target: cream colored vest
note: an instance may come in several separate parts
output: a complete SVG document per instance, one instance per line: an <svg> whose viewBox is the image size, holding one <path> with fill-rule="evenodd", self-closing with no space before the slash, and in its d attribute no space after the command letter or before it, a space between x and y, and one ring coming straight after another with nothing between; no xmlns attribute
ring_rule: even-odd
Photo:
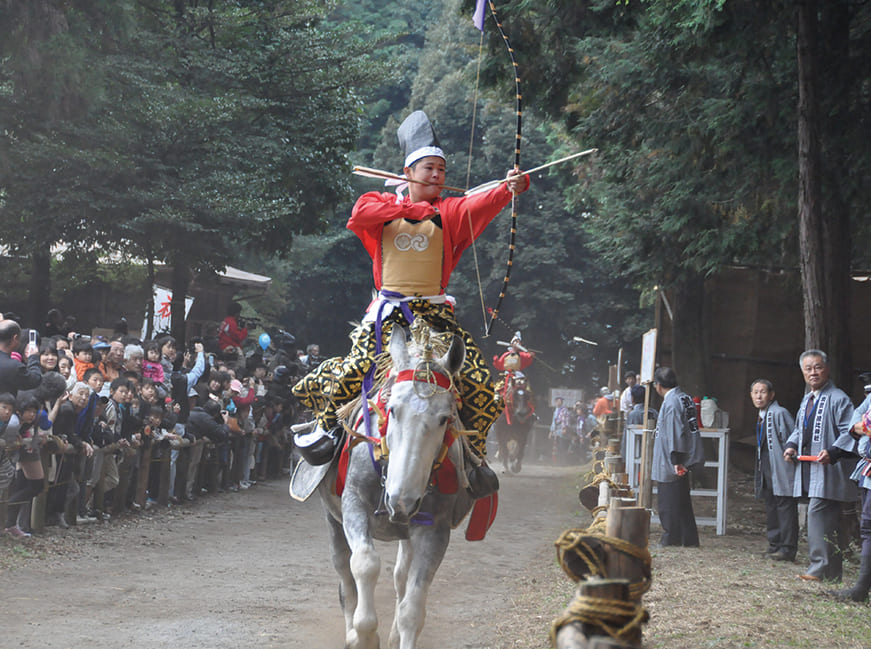
<svg viewBox="0 0 871 649"><path fill-rule="evenodd" d="M386 224L382 232L382 289L397 292L407 296L415 295L424 296L439 295L442 291L441 283L444 243L442 230L429 219L417 222L410 222L405 219L397 219Z"/></svg>

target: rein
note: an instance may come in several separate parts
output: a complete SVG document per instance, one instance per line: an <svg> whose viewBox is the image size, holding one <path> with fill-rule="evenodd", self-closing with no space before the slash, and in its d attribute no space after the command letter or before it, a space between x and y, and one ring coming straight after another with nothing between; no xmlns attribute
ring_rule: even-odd
<svg viewBox="0 0 871 649"><path fill-rule="evenodd" d="M411 370L404 370L398 373L394 383L411 381L434 384L447 390L451 389L453 385L453 381L451 377L441 372L430 370L422 371L415 369Z"/></svg>
<svg viewBox="0 0 871 649"><path fill-rule="evenodd" d="M344 452L349 453L352 448L362 442L367 442L373 469L381 474L389 458L386 433L388 416L383 388L377 394L375 399L366 401L356 419L358 428L362 423L364 417L363 410L371 410L377 414L378 422L378 437L363 434L350 426L344 425L349 435ZM427 398L433 395L438 388L453 392L456 400L461 399L455 389L452 377L425 364L424 369L411 369L398 372L395 376L393 383L412 382L433 386L432 391L427 394L420 394L415 390L419 398ZM462 433L449 425L445 431L441 448L432 466L432 480L434 485L445 493L453 493L456 489L456 480L442 475L444 471L455 472L456 468L449 460L445 463L449 448ZM346 469L348 460L344 459ZM340 479L343 486L344 480Z"/></svg>

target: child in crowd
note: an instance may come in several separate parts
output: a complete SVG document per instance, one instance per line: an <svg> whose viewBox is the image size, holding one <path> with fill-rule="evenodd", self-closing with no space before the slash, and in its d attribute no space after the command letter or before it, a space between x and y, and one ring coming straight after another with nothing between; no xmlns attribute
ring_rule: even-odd
<svg viewBox="0 0 871 649"><path fill-rule="evenodd" d="M144 358L142 366L142 377L157 383L164 383L164 368L161 362L161 350L159 344L156 340L152 340L143 344Z"/></svg>
<svg viewBox="0 0 871 649"><path fill-rule="evenodd" d="M140 396L142 401L153 406L159 405L161 396L158 387L157 382L147 377L143 377L140 389Z"/></svg>
<svg viewBox="0 0 871 649"><path fill-rule="evenodd" d="M89 385L95 395L99 395L103 389L105 381L104 377L101 371L95 367L92 367L85 371L83 381Z"/></svg>
<svg viewBox="0 0 871 649"><path fill-rule="evenodd" d="M163 367L164 373L164 377L161 382L167 395L171 392L171 376L176 366L176 362L178 354L176 339L171 336L165 336L159 340L161 355L160 361Z"/></svg>
<svg viewBox="0 0 871 649"><path fill-rule="evenodd" d="M15 397L9 393L2 393L0 396L0 439L5 439L7 427L15 412ZM0 449L0 491L6 488L10 485L15 473L15 464L6 452L5 447ZM9 439L7 443L15 440Z"/></svg>
<svg viewBox="0 0 871 649"><path fill-rule="evenodd" d="M73 357L76 377L78 381L84 381L85 372L89 369L95 367L92 361L93 355L93 348L89 341L82 338L76 338L73 344Z"/></svg>
<svg viewBox="0 0 871 649"><path fill-rule="evenodd" d="M40 456L40 446L49 435L37 425L37 417L40 407L38 400L30 394L26 394L16 399L16 409L18 413L18 438L22 444L18 454L18 469L9 498L5 533L14 538L27 538L32 535L21 527L29 527L28 522L24 520L25 516L19 516L25 511L29 511L30 501L44 489L45 476Z"/></svg>

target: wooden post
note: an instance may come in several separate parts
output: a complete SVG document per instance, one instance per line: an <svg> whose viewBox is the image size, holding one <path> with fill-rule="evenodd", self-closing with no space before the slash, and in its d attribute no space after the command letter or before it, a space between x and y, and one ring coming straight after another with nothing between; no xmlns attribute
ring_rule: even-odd
<svg viewBox="0 0 871 649"><path fill-rule="evenodd" d="M650 401L650 383L645 383L645 394L643 428L642 447L641 477L639 493L639 505L648 509L652 508L652 481L651 476L654 439L652 432L649 429L648 410Z"/></svg>
<svg viewBox="0 0 871 649"><path fill-rule="evenodd" d="M190 463L191 445L190 441L186 439L182 439L173 446L174 450L178 450L178 457L176 463L176 478L174 492L175 496L180 500L184 500Z"/></svg>
<svg viewBox="0 0 871 649"><path fill-rule="evenodd" d="M610 486L607 480L604 480L599 483L599 494L597 506L600 507L607 507L610 502ZM595 518L600 518L606 515L607 511L601 511Z"/></svg>
<svg viewBox="0 0 871 649"><path fill-rule="evenodd" d="M161 454L159 465L160 471L158 502L159 506L166 506L169 502L170 479L171 459L171 449L169 444L165 441L158 443L160 447L159 450Z"/></svg>
<svg viewBox="0 0 871 649"><path fill-rule="evenodd" d="M607 636L602 628L592 623L581 623L573 622L562 627L557 634L556 649L591 649L595 647L599 649L624 648L638 646L617 641ZM580 596L628 601L628 594L629 582L624 579L591 579L581 583L577 591Z"/></svg>
<svg viewBox="0 0 871 649"><path fill-rule="evenodd" d="M206 461L202 478L206 489L211 493L216 493L219 486L218 482L219 462L217 447L211 443L207 443L203 453L203 457Z"/></svg>
<svg viewBox="0 0 871 649"><path fill-rule="evenodd" d="M604 465L607 473L612 477L617 474L621 474L625 472L625 463L624 459L621 455L617 454L608 456L604 460Z"/></svg>
<svg viewBox="0 0 871 649"><path fill-rule="evenodd" d="M650 510L642 507L619 507L620 502L615 503L613 498L606 519L606 536L617 538L642 548L646 548L648 544L650 523ZM641 581L649 577L641 561L636 558L614 550L605 553L606 574L613 578L624 578L633 583ZM640 633L637 641L640 645ZM639 597L633 601L640 601Z"/></svg>
<svg viewBox="0 0 871 649"><path fill-rule="evenodd" d="M122 450L122 456L121 461L118 467L119 482L112 492L113 496L112 503L112 515L116 516L124 512L126 505L126 495L130 485L133 463L136 457L134 450L129 447L120 447Z"/></svg>
<svg viewBox="0 0 871 649"><path fill-rule="evenodd" d="M148 443L140 442L139 455L133 459L138 460L139 466L138 470L135 501L140 507L144 508L147 498L147 492L150 468L151 468L152 452L154 445L149 441Z"/></svg>

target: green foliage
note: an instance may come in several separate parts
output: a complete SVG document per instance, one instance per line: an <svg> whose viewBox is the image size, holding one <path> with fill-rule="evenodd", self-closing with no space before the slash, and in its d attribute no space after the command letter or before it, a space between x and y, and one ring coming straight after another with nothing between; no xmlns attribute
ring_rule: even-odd
<svg viewBox="0 0 871 649"><path fill-rule="evenodd" d="M317 231L350 187L332 172L347 165L346 154L357 138L357 87L365 85L379 69L356 56L365 49L364 41L348 29L323 20L330 6L320 2L276 2L216 2L205 5L195 2L116 3L80 2L61 7L45 2L34 3L30 10L4 4L3 58L10 63L0 81L0 112L7 127L3 134L5 199L0 216L6 224L0 240L18 249L60 241L118 249L140 256L188 264L194 268L221 268L247 247L281 253L288 251L293 234ZM47 34L45 13L55 30Z"/></svg>

